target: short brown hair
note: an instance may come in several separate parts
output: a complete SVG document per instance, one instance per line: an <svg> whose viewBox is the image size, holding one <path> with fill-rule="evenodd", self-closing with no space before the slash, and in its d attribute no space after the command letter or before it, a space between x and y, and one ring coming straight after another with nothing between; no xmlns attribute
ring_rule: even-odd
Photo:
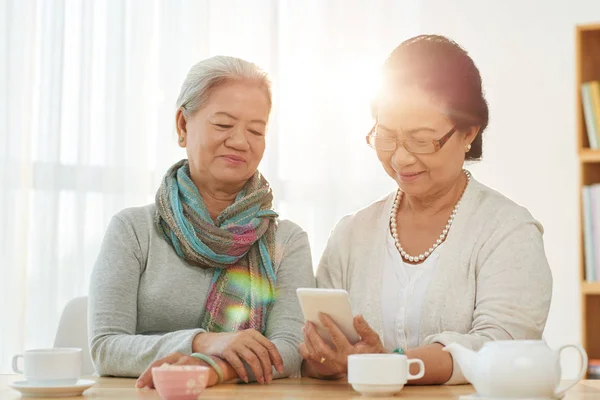
<svg viewBox="0 0 600 400"><path fill-rule="evenodd" d="M440 35L420 35L407 40L394 49L385 62L383 68L383 81L386 86L399 88L414 85L433 94L447 105L450 118L459 130L474 126L480 126L479 131L466 155L466 160L479 160L482 156L482 134L488 124L489 118L488 105L483 94L481 77L478 69L471 58L465 50L452 40ZM377 99L372 106L373 115L377 116Z"/></svg>

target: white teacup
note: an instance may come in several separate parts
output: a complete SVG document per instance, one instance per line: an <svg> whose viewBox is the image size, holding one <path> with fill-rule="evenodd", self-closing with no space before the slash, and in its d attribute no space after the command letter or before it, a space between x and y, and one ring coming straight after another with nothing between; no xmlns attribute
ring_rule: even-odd
<svg viewBox="0 0 600 400"><path fill-rule="evenodd" d="M79 348L50 348L48 349L42 349L28 350L21 354L14 356L12 362L13 371L17 373L23 374L28 384L32 385L47 386L54 386L71 385L76 384L81 375L82 367L82 350ZM24 367L21 371L18 366L18 362L21 357L24 361Z"/></svg>
<svg viewBox="0 0 600 400"><path fill-rule="evenodd" d="M396 393L402 390L407 381L422 378L426 369L421 359L408 359L405 355L393 354L357 354L348 356L348 382L352 385L353 389L365 396L392 396ZM420 367L418 373L414 375L410 373L410 364L418 364Z"/></svg>

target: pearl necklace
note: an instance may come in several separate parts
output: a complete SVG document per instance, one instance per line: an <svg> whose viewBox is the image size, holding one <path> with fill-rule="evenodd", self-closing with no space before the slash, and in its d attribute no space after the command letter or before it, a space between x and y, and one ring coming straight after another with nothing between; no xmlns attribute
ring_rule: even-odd
<svg viewBox="0 0 600 400"><path fill-rule="evenodd" d="M461 198L454 207L445 227L436 242L426 251L416 256L409 255L402 247L398 239L396 217L402 194L402 192L398 189L396 194L391 212L390 219L391 232L397 248L403 258L414 263L423 261L428 258L431 254L445 239L452 224L461 203L462 197L471 178L470 172L464 169L463 171L467 178L467 184L461 195Z"/></svg>

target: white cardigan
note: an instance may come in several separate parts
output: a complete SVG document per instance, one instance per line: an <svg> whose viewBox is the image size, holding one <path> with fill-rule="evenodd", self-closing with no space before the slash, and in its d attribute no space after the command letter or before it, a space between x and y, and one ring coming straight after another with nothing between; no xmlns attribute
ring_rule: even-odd
<svg viewBox="0 0 600 400"><path fill-rule="evenodd" d="M486 341L514 339L541 339L549 311L552 291L552 276L546 257L542 240L543 228L528 211L489 187L472 178L464 193L462 202L439 256L437 270L429 285L421 313L420 344L440 343L445 345L456 342L477 351ZM388 222L394 197L393 193L367 207L343 218L332 232L317 271L317 287L340 288L349 291L353 312L364 316L374 330L383 338L381 303L382 269L386 239L386 230L380 228ZM467 382L455 362L449 385Z"/></svg>

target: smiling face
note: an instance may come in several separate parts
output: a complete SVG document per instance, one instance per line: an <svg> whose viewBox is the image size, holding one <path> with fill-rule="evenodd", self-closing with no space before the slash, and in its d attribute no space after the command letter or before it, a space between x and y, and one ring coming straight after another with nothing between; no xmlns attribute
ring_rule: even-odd
<svg viewBox="0 0 600 400"><path fill-rule="evenodd" d="M230 81L213 88L205 105L187 119L180 108L177 114L177 127L181 146L186 148L191 176L194 182L210 182L222 186L241 187L255 173L264 154L266 129L271 108L267 92L256 83L245 81Z"/></svg>
<svg viewBox="0 0 600 400"><path fill-rule="evenodd" d="M403 145L398 145L395 151L377 151L377 155L388 175L397 182L400 189L406 194L421 197L433 196L456 181L462 170L467 145L471 143L476 135L478 127L472 127L464 131L458 131L449 138L437 152L429 154L415 154L407 151ZM454 128L454 124L446 115L443 104L435 99L427 92L414 86L383 98L379 106L377 118L378 125L377 134L387 137L393 137L399 141L408 140L424 143L440 139Z"/></svg>

